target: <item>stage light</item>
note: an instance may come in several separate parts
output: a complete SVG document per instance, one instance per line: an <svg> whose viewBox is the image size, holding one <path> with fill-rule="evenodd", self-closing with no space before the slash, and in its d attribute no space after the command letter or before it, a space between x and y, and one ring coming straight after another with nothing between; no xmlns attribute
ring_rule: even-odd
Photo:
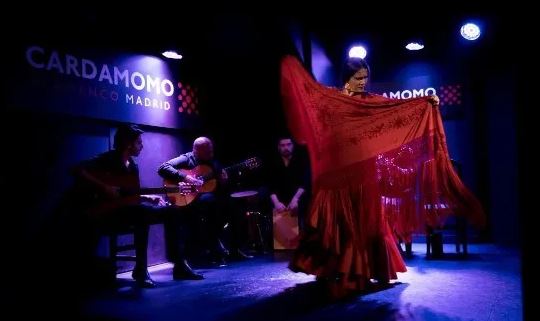
<svg viewBox="0 0 540 321"><path fill-rule="evenodd" d="M479 38L481 33L480 29L476 24L472 23L466 23L461 27L460 32L463 38L467 40L475 40Z"/></svg>
<svg viewBox="0 0 540 321"><path fill-rule="evenodd" d="M174 59L182 59L182 55L181 55L174 51L165 51L161 54L167 58Z"/></svg>
<svg viewBox="0 0 540 321"><path fill-rule="evenodd" d="M411 42L406 45L406 49L411 50L420 50L424 48L424 45L420 43L416 42Z"/></svg>
<svg viewBox="0 0 540 321"><path fill-rule="evenodd" d="M367 55L367 50L362 46L353 46L349 51L349 57L352 58L359 58L364 59Z"/></svg>

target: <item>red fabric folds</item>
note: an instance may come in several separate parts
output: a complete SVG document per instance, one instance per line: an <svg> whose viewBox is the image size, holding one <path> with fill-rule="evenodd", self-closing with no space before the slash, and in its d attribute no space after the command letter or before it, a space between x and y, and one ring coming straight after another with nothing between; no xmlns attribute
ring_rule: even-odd
<svg viewBox="0 0 540 321"><path fill-rule="evenodd" d="M296 58L288 56L282 60L281 90L289 127L297 141L308 146L311 161L313 182L313 196L306 229L291 265L291 269L325 277L338 278L343 289L362 290L370 279L395 279L397 273L407 270L396 245L395 235L408 241L414 231L424 231L425 225L440 226L449 214L465 216L473 223L481 227L486 221L479 202L460 180L451 163L446 144L446 139L439 109L432 106L427 97L399 100L372 94L350 97L334 89L320 85L308 74Z"/></svg>

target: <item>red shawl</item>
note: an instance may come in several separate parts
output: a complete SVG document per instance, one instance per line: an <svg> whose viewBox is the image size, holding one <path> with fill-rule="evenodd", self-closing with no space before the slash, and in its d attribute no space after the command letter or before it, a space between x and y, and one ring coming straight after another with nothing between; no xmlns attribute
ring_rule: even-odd
<svg viewBox="0 0 540 321"><path fill-rule="evenodd" d="M287 56L282 62L281 90L290 130L297 141L308 146L311 161L313 182L313 197L307 225L314 230L321 250L342 255L345 251L352 251L351 260L359 260L354 266L366 266L352 274L373 276L372 265L369 259L373 248L370 240L382 235L390 243L392 234L408 240L414 231L425 231L425 225L440 226L448 214L464 215L473 223L482 226L485 220L481 205L461 181L453 167L448 153L445 134L439 109L432 106L427 97L398 100L372 94L352 97L343 94L337 90L320 85L304 69L298 60ZM324 274L321 269L350 269L350 267L328 267L329 262L315 264L313 255L301 255L295 260L298 268L314 274ZM395 256L396 246L389 245L390 258ZM394 264L396 271L402 270L402 261ZM347 265L351 262L333 262L339 265Z"/></svg>

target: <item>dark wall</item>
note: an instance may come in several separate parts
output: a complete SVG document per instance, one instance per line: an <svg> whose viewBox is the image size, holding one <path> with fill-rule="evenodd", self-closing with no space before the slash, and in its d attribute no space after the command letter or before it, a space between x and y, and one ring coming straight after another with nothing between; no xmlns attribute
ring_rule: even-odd
<svg viewBox="0 0 540 321"><path fill-rule="evenodd" d="M491 222L493 238L504 244L516 244L520 240L519 217L519 202L518 175L522 172L518 166L517 150L516 119L515 108L516 108L514 83L507 80L513 78L512 72L505 72L491 76L488 80L486 86L486 98L487 111L486 116L488 136L488 159L487 170L489 171ZM505 84L505 90L500 90L500 84Z"/></svg>

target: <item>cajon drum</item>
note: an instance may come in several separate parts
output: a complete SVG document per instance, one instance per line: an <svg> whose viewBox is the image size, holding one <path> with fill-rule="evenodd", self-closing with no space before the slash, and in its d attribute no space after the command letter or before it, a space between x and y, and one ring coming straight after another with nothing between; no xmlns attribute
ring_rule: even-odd
<svg viewBox="0 0 540 321"><path fill-rule="evenodd" d="M295 249L298 245L299 235L298 216L295 212L289 211L285 211L281 212L273 211L273 232L274 246L273 246L275 250L284 249Z"/></svg>

